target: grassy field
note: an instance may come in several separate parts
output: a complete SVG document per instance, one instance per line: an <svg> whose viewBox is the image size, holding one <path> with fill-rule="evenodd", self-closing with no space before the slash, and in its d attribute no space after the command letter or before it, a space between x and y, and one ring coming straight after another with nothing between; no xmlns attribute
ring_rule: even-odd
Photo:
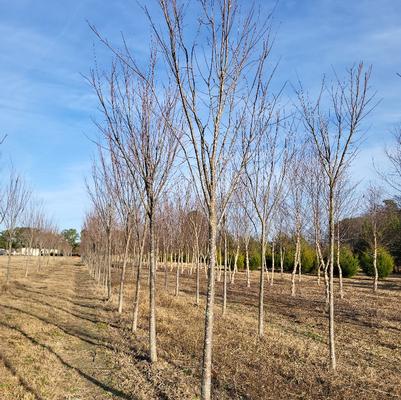
<svg viewBox="0 0 401 400"><path fill-rule="evenodd" d="M195 306L194 285L195 275L185 271L180 283L181 291L178 297L174 296L175 272L169 272L169 290L164 290L164 273L160 270L158 277L157 322L159 362L151 367L147 360L147 275L143 274L143 287L139 329L134 336L130 331L132 308L133 277L132 268L128 270L124 313L120 317L116 311L118 270L114 271L115 287L112 301L105 301L102 290L96 287L85 266L80 265L78 259L55 259L38 271L36 265L31 265L29 277L24 279L24 258L12 257L12 281L8 288L4 284L5 256L0 258L0 400L33 399L195 399L199 397L200 366L203 334L204 308ZM213 378L213 399L395 399L401 397L401 277L394 276L381 283L378 294L373 294L370 280L363 276L345 281L345 299L336 298L336 331L338 371L334 377L327 369L327 319L324 301L324 285L318 286L315 277L303 276L295 298L291 297L290 277L277 275L273 286L266 285L266 334L263 340L257 339L257 273L253 272L250 290L246 286L243 273L237 274L235 284L229 286L227 315L221 316L221 283L217 283ZM202 295L205 289L205 276L202 272Z"/></svg>

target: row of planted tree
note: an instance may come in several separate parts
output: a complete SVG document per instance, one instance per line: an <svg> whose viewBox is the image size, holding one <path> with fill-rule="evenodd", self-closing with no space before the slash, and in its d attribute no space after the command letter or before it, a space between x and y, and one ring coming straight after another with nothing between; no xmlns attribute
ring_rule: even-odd
<svg viewBox="0 0 401 400"><path fill-rule="evenodd" d="M136 225L126 226L111 209L110 242L109 246L103 233L102 220L95 214L88 215L83 234L83 249L92 271L98 282L102 282L108 295L111 296L111 288L108 284L108 257L110 257L110 267L122 265L119 292L119 313L123 310L123 288L127 264L135 264L139 273L149 251L146 222L146 217L131 223ZM193 208L195 205L181 205L172 212L173 208L167 203L167 208L161 210L163 220L156 220L157 229L156 236L156 262L171 269L172 265L183 264L190 267L190 274L200 266L205 267L208 261L207 222L203 213ZM376 249L376 262L371 220L373 216L368 209L364 216L357 217L365 219L358 242L359 249L353 242L357 236L354 229L352 233L353 241L349 237L349 233L346 227L337 231L340 236L336 237L335 273L340 279L341 296L343 296L341 277L351 278L361 271L374 278L372 286L376 292L378 278L386 278L395 268L394 258L382 243ZM319 251L313 244L313 238L305 233L298 243L289 222L286 232L282 231L266 243L266 250L264 259L266 276L273 286L275 274L292 273L292 295L295 295L295 275L298 269L298 273L317 274L317 285L321 280L322 264L319 258ZM228 271L230 284L234 282L236 272L243 271L250 287L250 270L260 270L261 264L260 242L254 232L243 233L247 230L246 224L251 222L247 215L241 215L241 226L236 228L234 215L231 224L223 225L219 231L216 256L217 282L221 280L222 271ZM177 268L176 289L178 294L180 268ZM196 303L199 304L199 284L197 276ZM323 242L323 256L327 258L327 244ZM239 208L230 208L238 216ZM351 220L347 219L342 224L349 226ZM327 270L323 270L325 279L327 285ZM110 245L110 256L105 252ZM174 225L174 230L167 228ZM341 226L341 221L336 223Z"/></svg>
<svg viewBox="0 0 401 400"><path fill-rule="evenodd" d="M235 0L216 2L207 0L195 4L191 14L184 13L181 2L160 0L158 20L144 7L154 37L148 59L138 59L125 39L122 47L114 46L92 25L93 31L114 57L109 71L101 72L97 66L87 78L98 99L101 115L98 119L98 154L87 187L93 206L86 219L82 235L82 254L97 282L104 286L108 297L112 295L112 269L119 265L119 311L122 311L125 276L128 263L136 268L133 326L136 330L142 267L148 269L149 297L149 357L151 362L157 362L156 327L156 277L159 266L166 273L175 264L177 294L183 262L194 273L196 301L199 305L199 276L204 271L207 275L201 393L203 399L210 399L215 291L215 280L223 280L223 311L227 305L227 280L233 281L241 265L250 286L250 267L259 269L257 333L261 339L264 335L265 278L274 285L274 274L290 267L292 274L290 293L295 296L298 275L306 268L305 251L313 249L318 284L321 276L325 283L323 292L328 306L330 367L336 369L334 318L334 276L338 270L341 297L344 293L341 264L345 254L342 221L356 213L355 183L350 175L349 168L364 132L363 120L374 111L376 105L370 86L371 69L360 64L352 66L342 78L336 74L331 82L323 80L316 96L310 96L300 83L292 93L293 98L290 103L277 79L277 66L271 59L272 40L270 15L266 20L252 8L240 7ZM375 291L378 278L380 197L376 188L370 187L364 198L367 218L366 240L370 243Z"/></svg>

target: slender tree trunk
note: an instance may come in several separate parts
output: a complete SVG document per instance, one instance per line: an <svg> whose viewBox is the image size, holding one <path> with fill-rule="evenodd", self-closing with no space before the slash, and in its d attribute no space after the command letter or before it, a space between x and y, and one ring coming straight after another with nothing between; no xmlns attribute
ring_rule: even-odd
<svg viewBox="0 0 401 400"><path fill-rule="evenodd" d="M179 250L177 263L176 274L176 279L175 292L175 296L178 296L179 294L179 284L180 266L180 262L182 255L181 251Z"/></svg>
<svg viewBox="0 0 401 400"><path fill-rule="evenodd" d="M136 279L135 288L133 314L132 328L132 332L136 332L137 328L138 321L139 305L140 294L141 280L141 273L143 261L144 251L147 233L147 225L146 221L145 223L140 251L138 263Z"/></svg>
<svg viewBox="0 0 401 400"><path fill-rule="evenodd" d="M249 289L250 285L250 274L249 257L249 242L245 242L245 256L246 272L247 286Z"/></svg>
<svg viewBox="0 0 401 400"><path fill-rule="evenodd" d="M264 280L265 258L265 252L266 254L265 245L265 229L264 224L262 224L261 241L261 264L259 284L259 289L258 322L258 334L261 339L264 335Z"/></svg>
<svg viewBox="0 0 401 400"><path fill-rule="evenodd" d="M377 258L377 240L376 227L374 227L374 245L373 260L374 274L374 279L373 288L374 292L377 292L378 284L378 277Z"/></svg>
<svg viewBox="0 0 401 400"><path fill-rule="evenodd" d="M199 255L199 245L197 244L196 263L196 305L199 305L200 301L200 274Z"/></svg>
<svg viewBox="0 0 401 400"><path fill-rule="evenodd" d="M284 259L283 248L281 244L280 243L280 276L282 280L283 278L284 263Z"/></svg>
<svg viewBox="0 0 401 400"><path fill-rule="evenodd" d="M154 214L153 203L150 207L149 220L150 244L150 255L149 276L150 278L149 287L149 345L150 359L151 363L155 363L157 360L156 331L156 266L155 243L155 237Z"/></svg>
<svg viewBox="0 0 401 400"><path fill-rule="evenodd" d="M329 338L330 360L331 370L336 370L335 338L334 323L334 262L335 240L334 209L335 211L334 202L334 185L332 182L330 186L329 199L329 223L330 245L330 251L329 274Z"/></svg>
<svg viewBox="0 0 401 400"><path fill-rule="evenodd" d="M157 274L159 262L159 244L158 240L156 240L156 244L155 259L155 270Z"/></svg>
<svg viewBox="0 0 401 400"><path fill-rule="evenodd" d="M221 281L222 267L222 260L221 243L221 238L220 241L220 249L218 257L218 267L217 282L219 282Z"/></svg>
<svg viewBox="0 0 401 400"><path fill-rule="evenodd" d="M107 234L107 295L108 299L111 299L112 293L111 269L112 267L111 248L111 231L109 227Z"/></svg>
<svg viewBox="0 0 401 400"><path fill-rule="evenodd" d="M340 298L343 299L344 297L343 287L342 270L340 260L340 235L339 222L337 222L337 255L336 253L338 271L339 275L339 280Z"/></svg>
<svg viewBox="0 0 401 400"><path fill-rule="evenodd" d="M227 268L229 279L230 284L233 283L233 271L231 267L231 263L232 259L230 254L228 254L227 259Z"/></svg>
<svg viewBox="0 0 401 400"><path fill-rule="evenodd" d="M222 312L223 316L224 316L226 312L227 302L227 266L228 262L227 255L227 236L225 231L224 236L224 267L223 286L223 307Z"/></svg>
<svg viewBox="0 0 401 400"><path fill-rule="evenodd" d="M165 252L163 257L164 259L164 286L166 293L168 290L168 262L167 253Z"/></svg>
<svg viewBox="0 0 401 400"><path fill-rule="evenodd" d="M291 296L293 296L294 297L296 293L295 280L295 279L297 268L299 265L299 237L297 232L296 245L294 257L294 262L292 274L292 285Z"/></svg>
<svg viewBox="0 0 401 400"><path fill-rule="evenodd" d="M123 304L123 296L125 279L126 267L128 259L129 252L129 248L131 237L132 228L130 227L127 232L127 237L126 242L123 259L123 265L122 265L120 281L119 296L118 313L122 314Z"/></svg>
<svg viewBox="0 0 401 400"><path fill-rule="evenodd" d="M275 265L275 243L273 239L272 244L272 269L270 285L273 286L274 279Z"/></svg>
<svg viewBox="0 0 401 400"><path fill-rule="evenodd" d="M107 298L108 290L108 269L109 271L108 264L108 251L106 247L106 250L104 256L104 270L103 274L104 278L103 277L104 283L103 282L104 287L104 290L106 298ZM107 247L107 244L106 246Z"/></svg>
<svg viewBox="0 0 401 400"><path fill-rule="evenodd" d="M299 284L301 282L302 272L302 244L300 239L299 238L298 256L298 280Z"/></svg>
<svg viewBox="0 0 401 400"><path fill-rule="evenodd" d="M209 260L208 277L206 303L205 320L205 329L203 353L202 368L201 395L201 400L211 400L211 378L212 356L213 335L214 313L215 285L215 274L216 252L217 225L216 216L216 206L215 201L213 197L210 203L209 220Z"/></svg>
<svg viewBox="0 0 401 400"><path fill-rule="evenodd" d="M9 240L8 245L8 252L7 267L6 284L7 285L9 285L10 277L11 260L12 242L13 241Z"/></svg>
<svg viewBox="0 0 401 400"><path fill-rule="evenodd" d="M320 287L321 279L321 271L322 263L321 263L319 255L317 241L316 244L316 254L317 270L317 283Z"/></svg>
<svg viewBox="0 0 401 400"><path fill-rule="evenodd" d="M326 301L326 307L327 305L326 311L328 311L330 299L330 295L329 280L329 275L328 271L329 265L329 259L328 261L324 267L324 277L325 283Z"/></svg>
<svg viewBox="0 0 401 400"><path fill-rule="evenodd" d="M236 251L234 259L234 266L232 275L231 280L231 284L234 284L235 278L235 273L237 273L238 269L238 262L240 246L239 245L239 241L237 244Z"/></svg>

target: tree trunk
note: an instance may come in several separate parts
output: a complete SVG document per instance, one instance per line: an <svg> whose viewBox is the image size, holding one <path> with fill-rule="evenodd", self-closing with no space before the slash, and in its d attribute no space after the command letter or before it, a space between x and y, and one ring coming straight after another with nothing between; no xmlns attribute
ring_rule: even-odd
<svg viewBox="0 0 401 400"><path fill-rule="evenodd" d="M108 229L107 236L107 294L108 300L110 300L112 295L112 290L111 271L112 266L111 251L111 231L112 230Z"/></svg>
<svg viewBox="0 0 401 400"><path fill-rule="evenodd" d="M302 244L300 239L299 238L298 256L298 280L299 284L301 282L302 270Z"/></svg>
<svg viewBox="0 0 401 400"><path fill-rule="evenodd" d="M223 307L222 312L223 316L224 316L226 312L227 302L227 266L228 262L227 255L227 236L225 232L224 234L224 267L223 286Z"/></svg>
<svg viewBox="0 0 401 400"><path fill-rule="evenodd" d="M149 216L150 245L150 254L149 277L150 277L149 284L149 345L150 359L151 363L155 363L157 360L156 333L156 266L155 243L154 211L152 204L151 206Z"/></svg>
<svg viewBox="0 0 401 400"><path fill-rule="evenodd" d="M220 282L221 280L222 268L222 262L221 245L221 238L220 240L220 253L217 262L218 260L218 267L217 282Z"/></svg>
<svg viewBox="0 0 401 400"><path fill-rule="evenodd" d="M167 253L165 252L163 257L164 261L164 286L166 293L168 290L168 272L167 257Z"/></svg>
<svg viewBox="0 0 401 400"><path fill-rule="evenodd" d="M328 311L330 299L330 295L329 280L328 268L329 266L329 259L328 261L324 267L324 276L325 284L326 302L326 311Z"/></svg>
<svg viewBox="0 0 401 400"><path fill-rule="evenodd" d="M336 368L335 341L334 322L334 262L335 240L335 236L334 213L335 209L334 204L334 198L335 194L334 189L334 185L332 182L330 186L329 199L329 224L330 246L329 278L329 286L328 284L329 292L329 338L330 360L331 369L334 371Z"/></svg>
<svg viewBox="0 0 401 400"><path fill-rule="evenodd" d="M8 247L8 251L7 268L6 283L7 287L9 284L10 276L11 260L12 242L13 241L9 240Z"/></svg>
<svg viewBox="0 0 401 400"><path fill-rule="evenodd" d="M317 244L316 242L316 260L318 268L317 271L317 283L320 287L321 279L321 270L322 264L320 260Z"/></svg>
<svg viewBox="0 0 401 400"><path fill-rule="evenodd" d="M373 259L374 277L373 289L375 293L377 291L378 283L378 277L377 258L377 238L376 229L374 226L374 250Z"/></svg>
<svg viewBox="0 0 401 400"><path fill-rule="evenodd" d="M246 272L247 286L249 289L250 285L250 275L249 258L249 242L246 241L245 244L245 258Z"/></svg>
<svg viewBox="0 0 401 400"><path fill-rule="evenodd" d="M200 275L199 256L199 250L197 250L196 261L196 305L199 305L200 301ZM199 246L196 247L199 248Z"/></svg>
<svg viewBox="0 0 401 400"><path fill-rule="evenodd" d="M191 261L190 266L190 271L191 272L188 274L192 276L193 272L193 268L195 261L195 248L193 248Z"/></svg>
<svg viewBox="0 0 401 400"><path fill-rule="evenodd" d="M236 251L234 259L234 266L232 275L231 280L231 284L234 284L235 278L235 273L237 273L238 269L238 262L240 246L239 245L239 241L237 244Z"/></svg>
<svg viewBox="0 0 401 400"><path fill-rule="evenodd" d="M202 369L201 396L202 400L211 400L211 378L212 356L213 331L214 315L215 282L216 245L217 232L216 207L214 199L213 198L210 203L209 220L209 260L208 277L206 303L205 320L205 328L203 352Z"/></svg>
<svg viewBox="0 0 401 400"><path fill-rule="evenodd" d="M123 259L123 263L121 271L120 283L119 294L118 313L122 314L123 304L123 295L125 279L126 267L128 259L130 240L131 240L131 236L132 228L130 227L127 232L127 236L124 254Z"/></svg>
<svg viewBox="0 0 401 400"><path fill-rule="evenodd" d="M297 233L296 244L296 245L294 257L294 262L292 274L292 283L291 296L293 296L294 297L296 293L295 280L295 279L297 268L299 265L299 236Z"/></svg>
<svg viewBox="0 0 401 400"><path fill-rule="evenodd" d="M258 308L259 306L258 319L258 334L261 339L264 335L264 280L265 258L265 228L262 224L261 241L261 264L259 284L259 303Z"/></svg>
<svg viewBox="0 0 401 400"><path fill-rule="evenodd" d="M274 279L275 265L275 243L273 239L272 244L272 269L270 285L273 286Z"/></svg>
<svg viewBox="0 0 401 400"><path fill-rule="evenodd" d="M233 283L233 271L231 267L231 260L232 262L231 256L232 255L228 254L227 259L227 268L229 279L230 284Z"/></svg>
<svg viewBox="0 0 401 400"><path fill-rule="evenodd" d="M133 315L132 328L132 332L136 332L137 328L139 308L140 291L141 281L141 271L143 262L144 250L146 240L147 232L147 223L145 223L140 251L137 270L136 282L135 286L134 303Z"/></svg>
<svg viewBox="0 0 401 400"><path fill-rule="evenodd" d="M179 283L180 267L181 253L179 250L178 256L176 272L176 279L175 292L175 296L178 296L179 294Z"/></svg>
<svg viewBox="0 0 401 400"><path fill-rule="evenodd" d="M337 264L339 276L339 280L340 298L342 299L344 298L343 287L342 270L340 260L340 237L339 222L337 222L337 255L336 253L337 259Z"/></svg>

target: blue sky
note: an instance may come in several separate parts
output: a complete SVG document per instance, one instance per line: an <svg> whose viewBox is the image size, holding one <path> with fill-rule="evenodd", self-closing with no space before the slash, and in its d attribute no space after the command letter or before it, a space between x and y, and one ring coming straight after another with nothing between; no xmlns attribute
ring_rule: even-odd
<svg viewBox="0 0 401 400"><path fill-rule="evenodd" d="M138 59L146 55L150 31L142 12L134 0L95 1L89 0L52 1L48 0L0 0L0 133L7 134L7 140L1 147L0 167L5 172L11 161L27 178L38 197L43 198L47 209L62 228L75 227L80 230L83 215L89 204L84 185L84 176L89 174L94 145L86 138L97 136L92 120L97 114L95 98L82 76L92 67L95 52L99 63L107 68L111 56L97 41L87 24L87 19L114 43L118 43L123 31ZM401 1L393 0L302 0L280 0L274 18L274 28L277 34L273 57L281 62L276 77L278 83L288 81L295 83L299 76L307 88L316 88L324 71L330 73L332 67L341 72L345 67L362 60L367 64L373 64L372 85L382 101L369 119L367 138L353 167L355 178L367 180L375 176L371 162L372 158L385 169L383 149L385 143L392 145L390 132L401 119L401 78L396 77L396 72L401 72ZM286 95L294 98L289 84ZM153 0L147 4L152 8Z"/></svg>

